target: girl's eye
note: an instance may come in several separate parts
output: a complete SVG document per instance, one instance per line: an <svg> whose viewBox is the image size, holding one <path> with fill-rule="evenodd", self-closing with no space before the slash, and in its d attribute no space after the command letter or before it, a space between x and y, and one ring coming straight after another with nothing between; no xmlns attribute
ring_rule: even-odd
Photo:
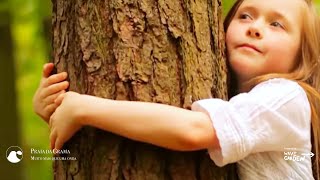
<svg viewBox="0 0 320 180"><path fill-rule="evenodd" d="M252 19L250 15L248 14L240 14L239 18L242 19Z"/></svg>
<svg viewBox="0 0 320 180"><path fill-rule="evenodd" d="M277 27L281 27L280 28L284 29L283 25L278 22L273 22L272 21L271 26Z"/></svg>

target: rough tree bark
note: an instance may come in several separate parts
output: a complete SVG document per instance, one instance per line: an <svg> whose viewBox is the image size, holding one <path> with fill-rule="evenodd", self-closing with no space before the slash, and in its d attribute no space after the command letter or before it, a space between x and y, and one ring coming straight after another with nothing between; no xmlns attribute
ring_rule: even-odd
<svg viewBox="0 0 320 180"><path fill-rule="evenodd" d="M162 103L180 107L189 108L194 101L201 99L214 97L227 99L226 72L226 66L224 56L224 37L221 13L221 0L94 0L80 0L76 1L60 0L53 0L53 59L59 71L68 71L70 83L70 90L110 99L144 101ZM221 179L236 179L235 166L231 165L221 168L216 167L205 151L191 152L186 153L176 152L145 144L136 142L93 128L85 127L72 138L63 148L71 150L70 156L76 156L78 161L55 161L54 166L54 179L77 179L138 180L142 179L151 180L198 180Z"/></svg>

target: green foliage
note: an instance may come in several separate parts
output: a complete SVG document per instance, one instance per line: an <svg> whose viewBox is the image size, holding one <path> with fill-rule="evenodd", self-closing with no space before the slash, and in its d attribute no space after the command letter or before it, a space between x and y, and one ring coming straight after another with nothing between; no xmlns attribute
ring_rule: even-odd
<svg viewBox="0 0 320 180"><path fill-rule="evenodd" d="M227 16L225 15L227 14L229 10L232 6L236 0L222 0L223 11L222 9L223 13L223 16Z"/></svg>

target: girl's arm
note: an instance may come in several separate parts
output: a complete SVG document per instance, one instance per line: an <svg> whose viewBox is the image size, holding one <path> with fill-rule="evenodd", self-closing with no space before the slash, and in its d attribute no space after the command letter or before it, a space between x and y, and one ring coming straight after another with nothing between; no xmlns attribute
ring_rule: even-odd
<svg viewBox="0 0 320 180"><path fill-rule="evenodd" d="M81 111L79 119L83 125L88 125L118 134L134 140L140 141L176 150L197 150L214 146L214 139L215 133L211 121L207 115L201 112L196 112L167 105L153 103L124 101L117 101L99 98L91 96L87 96L87 103L86 111Z"/></svg>
<svg viewBox="0 0 320 180"><path fill-rule="evenodd" d="M186 151L217 147L218 143L212 123L209 117L205 113L192 111L167 105L153 103L124 101L118 101L106 99L85 95L79 95L79 97L67 97L71 93L67 93L61 105L63 109L63 103L68 104L69 99L73 99L78 98L77 102L71 103L78 107L72 107L75 111L74 116L75 121L82 125L88 125L114 133L131 139L148 143L167 148L177 150Z"/></svg>

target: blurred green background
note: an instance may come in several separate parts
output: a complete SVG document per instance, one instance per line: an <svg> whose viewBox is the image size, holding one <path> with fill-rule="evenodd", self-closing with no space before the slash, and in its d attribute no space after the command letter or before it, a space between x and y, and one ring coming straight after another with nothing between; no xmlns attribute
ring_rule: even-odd
<svg viewBox="0 0 320 180"><path fill-rule="evenodd" d="M9 30L7 34L0 34L0 43L5 46L12 44L12 53L13 68L14 66L15 82L16 101L15 105L17 109L18 119L16 126L19 130L17 139L18 144L11 145L19 145L24 151L24 159L20 164L21 166L20 171L24 179L52 179L52 161L30 161L30 148L43 149L49 149L49 131L47 125L39 117L34 114L32 107L32 98L40 80L42 67L44 63L50 59L50 49L51 44L50 40L51 20L51 1L31 0L0 0L0 23L1 27L5 27ZM234 1L232 0L223 0L224 14L226 13ZM10 174L0 174L0 179L9 179ZM0 61L4 62L9 59L0 56ZM4 151L7 147L2 147L0 142L0 151ZM0 84L1 89L7 84ZM3 127L1 124L0 131L4 131ZM6 158L2 153L1 158ZM0 170L4 166L0 164ZM318 5L320 0L316 0ZM6 138L4 135L2 138Z"/></svg>

